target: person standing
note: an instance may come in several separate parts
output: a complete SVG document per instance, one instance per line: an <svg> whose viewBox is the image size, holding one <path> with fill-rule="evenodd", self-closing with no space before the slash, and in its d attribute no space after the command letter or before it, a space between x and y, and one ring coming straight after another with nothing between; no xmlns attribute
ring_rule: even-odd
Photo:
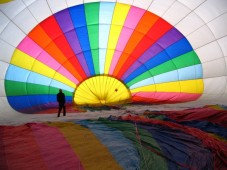
<svg viewBox="0 0 227 170"><path fill-rule="evenodd" d="M62 91L62 89L59 89L59 93L57 95L57 100L59 104L58 115L57 117L59 117L62 109L63 109L63 116L66 116L66 112L65 101L65 95Z"/></svg>

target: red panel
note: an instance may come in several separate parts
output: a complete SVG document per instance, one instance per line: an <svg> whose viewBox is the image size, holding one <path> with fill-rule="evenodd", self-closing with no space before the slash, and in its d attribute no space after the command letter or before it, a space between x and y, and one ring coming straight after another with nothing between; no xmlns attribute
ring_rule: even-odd
<svg viewBox="0 0 227 170"><path fill-rule="evenodd" d="M67 59L74 57L75 59L69 61L73 61L72 65L79 74L83 79L87 76L86 75L76 56L75 55L63 33L56 20L54 17L55 16L52 16L50 17L40 24L47 34L61 51ZM79 81L81 81L81 78L79 78Z"/></svg>
<svg viewBox="0 0 227 170"><path fill-rule="evenodd" d="M47 168L40 153L39 148L36 142L31 130L28 126L24 125L20 125L22 126L13 127L9 126L4 127L0 127L0 128L4 128L4 134L2 140L4 144L5 155L4 156L7 161L7 168L5 169L22 170L29 170L34 169L43 170L47 170Z"/></svg>
<svg viewBox="0 0 227 170"><path fill-rule="evenodd" d="M49 170L66 170L64 169L71 170L78 169L82 170L84 169L79 159L76 155L68 142L58 128L49 126L44 124L31 124L31 128L38 144L40 148L40 152L41 152L43 156L43 160L45 160L46 166L47 166Z"/></svg>
<svg viewBox="0 0 227 170"><path fill-rule="evenodd" d="M129 57L122 56L125 54L123 53L131 54L133 50L134 50L137 45L149 31L157 20L158 20L159 17L147 11L146 11L143 16L140 20L129 40L123 52L121 57L120 57L113 74L114 75L116 76L118 72L122 67L122 66Z"/></svg>
<svg viewBox="0 0 227 170"><path fill-rule="evenodd" d="M132 93L132 101L136 103L158 103L162 104L167 103L179 103L184 102L193 101L197 99L202 95L200 94L183 93L165 92L139 92L137 93Z"/></svg>

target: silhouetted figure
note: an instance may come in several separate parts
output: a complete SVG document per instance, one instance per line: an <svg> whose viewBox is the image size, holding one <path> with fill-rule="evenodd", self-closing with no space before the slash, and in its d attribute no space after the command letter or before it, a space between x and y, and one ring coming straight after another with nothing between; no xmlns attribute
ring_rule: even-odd
<svg viewBox="0 0 227 170"><path fill-rule="evenodd" d="M66 116L66 112L65 101L65 95L62 91L62 89L59 89L59 93L57 95L57 100L59 104L58 117L59 117L62 109L63 107L63 116Z"/></svg>

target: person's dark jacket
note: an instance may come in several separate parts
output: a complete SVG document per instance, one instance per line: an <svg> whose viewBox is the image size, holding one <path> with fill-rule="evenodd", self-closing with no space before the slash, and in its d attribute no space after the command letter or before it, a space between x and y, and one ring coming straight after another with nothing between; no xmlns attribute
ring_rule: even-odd
<svg viewBox="0 0 227 170"><path fill-rule="evenodd" d="M57 100L59 103L60 104L65 104L65 97L64 93L60 92L57 94Z"/></svg>

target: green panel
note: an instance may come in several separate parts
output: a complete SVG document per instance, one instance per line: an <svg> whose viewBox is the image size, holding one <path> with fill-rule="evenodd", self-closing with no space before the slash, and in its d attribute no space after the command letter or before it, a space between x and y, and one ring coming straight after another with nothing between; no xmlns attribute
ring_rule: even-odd
<svg viewBox="0 0 227 170"><path fill-rule="evenodd" d="M182 68L194 65L201 64L201 63L198 56L197 55L194 51L187 53L181 56L174 59L173 61L174 63L177 67L178 68Z"/></svg>
<svg viewBox="0 0 227 170"><path fill-rule="evenodd" d="M100 74L99 63L99 49L94 49L96 50L91 50L92 52L93 61L95 68L95 72L96 74Z"/></svg>
<svg viewBox="0 0 227 170"><path fill-rule="evenodd" d="M127 83L128 88L129 87L138 82L151 77L150 75L155 76L168 72L178 69L194 65L198 64L202 64L201 63L197 55L194 51L192 51L190 52L185 54L168 61L151 69L146 72L145 72L134 79Z"/></svg>
<svg viewBox="0 0 227 170"><path fill-rule="evenodd" d="M22 82L18 82L7 80L5 80L5 88L6 96L14 96L23 95L27 95L26 84L27 83Z"/></svg>
<svg viewBox="0 0 227 170"><path fill-rule="evenodd" d="M57 94L59 92L59 88L52 87L41 85L28 83L22 82L18 82L9 80L5 80L6 94L8 96L12 96L27 95L31 95L48 94ZM71 96L73 95L72 92L64 91L65 95L67 96Z"/></svg>
<svg viewBox="0 0 227 170"><path fill-rule="evenodd" d="M99 9L100 3L88 3L90 4L85 4L85 11L87 26L89 37L90 45L95 71L96 74L99 74L99 49L98 51L99 45Z"/></svg>

